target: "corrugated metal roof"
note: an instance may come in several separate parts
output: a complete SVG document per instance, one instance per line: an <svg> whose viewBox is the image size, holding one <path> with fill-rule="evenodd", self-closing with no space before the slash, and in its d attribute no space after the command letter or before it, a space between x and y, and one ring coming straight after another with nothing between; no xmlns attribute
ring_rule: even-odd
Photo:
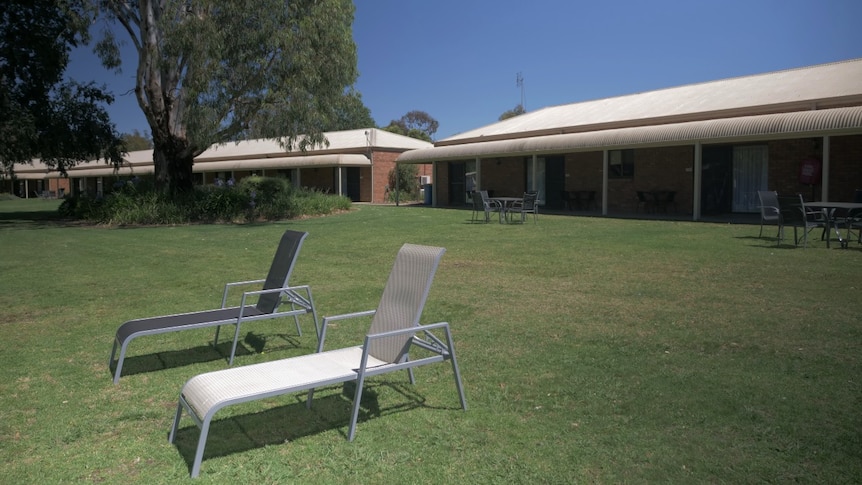
<svg viewBox="0 0 862 485"><path fill-rule="evenodd" d="M353 167L370 166L371 162L365 155L357 154L324 154L322 155L315 155L291 157L279 157L256 159L242 159L202 162L193 164L193 172L206 172L263 169L285 169L315 167Z"/></svg>
<svg viewBox="0 0 862 485"><path fill-rule="evenodd" d="M690 85L616 97L543 108L513 118L472 130L438 141L437 146L487 140L572 132L593 131L600 129L697 120L856 105L862 104L862 58L846 61Z"/></svg>
<svg viewBox="0 0 862 485"><path fill-rule="evenodd" d="M364 154L368 149L401 151L434 147L431 143L378 129L370 128L324 133L330 145L306 151L286 151L275 139L259 139L215 145L196 158L193 167L193 172L309 167L368 166L372 163ZM79 164L67 170L70 176L83 177L142 174L153 174L153 149L129 152L125 155L123 164L118 171L98 159ZM17 178L39 180L47 177L60 178L60 173L52 170L38 159L31 164L15 164L15 174Z"/></svg>
<svg viewBox="0 0 862 485"><path fill-rule="evenodd" d="M692 144L696 142L711 143L749 140L862 133L862 106L789 113L783 113L667 124L602 130L590 132L540 136L443 146L403 152L396 161L400 163L419 163L477 158L588 151L606 148L632 148L642 146Z"/></svg>
<svg viewBox="0 0 862 485"><path fill-rule="evenodd" d="M329 132L324 134L329 142L329 146L319 146L304 152L297 149L291 151L282 147L276 139L259 139L242 141L235 143L226 143L214 145L195 158L195 163L217 160L301 156L327 153L362 152L370 148L380 150L393 150L400 151L432 147L432 143L374 128Z"/></svg>

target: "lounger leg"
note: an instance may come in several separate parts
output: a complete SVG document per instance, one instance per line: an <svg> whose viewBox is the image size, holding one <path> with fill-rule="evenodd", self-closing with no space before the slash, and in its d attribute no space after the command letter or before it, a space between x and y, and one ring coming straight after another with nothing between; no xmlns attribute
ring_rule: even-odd
<svg viewBox="0 0 862 485"><path fill-rule="evenodd" d="M298 336L302 337L302 332L300 324L298 317L298 315L294 315L295 324ZM295 308L292 304L293 309L295 310Z"/></svg>
<svg viewBox="0 0 862 485"><path fill-rule="evenodd" d="M232 347L229 361L229 365L233 365L235 354L237 348L240 331L241 327L238 322L236 325L235 335Z"/></svg>
<svg viewBox="0 0 862 485"><path fill-rule="evenodd" d="M113 382L114 384L118 383L120 378L128 343L130 339L128 339L120 346L120 350L115 370Z"/></svg>
<svg viewBox="0 0 862 485"><path fill-rule="evenodd" d="M358 419L360 404L364 383L364 374L360 373L356 383L356 390L353 405L352 413L348 435L348 441L353 441L355 434L355 430Z"/></svg>
<svg viewBox="0 0 862 485"><path fill-rule="evenodd" d="M466 411L467 407L466 399L464 393L459 369L455 353L454 346L450 331L446 326L445 330L450 358L452 363L456 386L458 391L462 409Z"/></svg>
<svg viewBox="0 0 862 485"><path fill-rule="evenodd" d="M210 423L210 418L208 417L201 423L201 432L192 468L191 475L192 478L197 478L200 472L200 468L208 434L208 431Z"/></svg>
<svg viewBox="0 0 862 485"><path fill-rule="evenodd" d="M169 443L174 443L180 422L183 409L182 403L180 402L177 407L177 409L175 417L172 428L169 434Z"/></svg>
<svg viewBox="0 0 862 485"><path fill-rule="evenodd" d="M110 356L109 361L109 369L113 366L114 362L114 358L117 350L118 345L118 341L115 337L115 339Z"/></svg>
<svg viewBox="0 0 862 485"><path fill-rule="evenodd" d="M217 347L219 336L221 326L219 325L220 326L216 326L216 330L214 338L213 347Z"/></svg>
<svg viewBox="0 0 862 485"><path fill-rule="evenodd" d="M411 385L415 385L415 379L414 372L412 367L411 367L407 369L407 370L409 381ZM409 353L405 353L405 354L402 359L401 362L408 362L409 360Z"/></svg>

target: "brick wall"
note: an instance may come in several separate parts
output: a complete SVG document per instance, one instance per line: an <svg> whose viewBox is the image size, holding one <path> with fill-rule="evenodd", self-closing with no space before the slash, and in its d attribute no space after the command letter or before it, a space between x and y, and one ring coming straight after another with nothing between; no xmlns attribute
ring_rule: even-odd
<svg viewBox="0 0 862 485"><path fill-rule="evenodd" d="M805 200L820 200L822 196L819 184L812 187L800 183L799 178L800 165L805 159L812 158L822 160L822 137L772 141L768 143L769 153L769 190L774 190L782 194L790 195L800 193L804 196ZM830 137L829 200L850 201L856 188L862 188L862 135Z"/></svg>
<svg viewBox="0 0 862 485"><path fill-rule="evenodd" d="M829 199L837 201L850 201L856 189L862 189L862 135L854 135L852 136L830 137L830 180Z"/></svg>
<svg viewBox="0 0 862 485"><path fill-rule="evenodd" d="M602 188L603 168L603 156L602 152L584 152L565 155L565 190L569 191L584 190L592 190L601 195Z"/></svg>
<svg viewBox="0 0 862 485"><path fill-rule="evenodd" d="M370 196L367 198L363 197L363 200L370 200L375 203L381 203L385 201L385 192L389 182L389 173L395 168L395 161L400 153L392 152L375 151L373 154L373 161L372 166L374 186L373 190L374 194L373 200ZM394 187L389 188L394 190Z"/></svg>
<svg viewBox="0 0 862 485"><path fill-rule="evenodd" d="M320 168L306 168L300 169L300 185L303 187L316 188L324 192L337 193L337 190L333 187L334 173L334 169L329 167L322 167Z"/></svg>
<svg viewBox="0 0 862 485"><path fill-rule="evenodd" d="M693 189L694 145L642 148L634 150L634 174L632 178L608 179L608 213L635 212L637 208L636 191L672 190L676 192L675 198L677 214L691 214L694 194ZM799 183L799 168L802 161L810 157L822 158L822 138L801 138L797 139L764 141L769 151L768 171L769 189L784 194L802 193L807 200L822 198L818 185L813 196L810 187ZM862 135L830 137L830 200L850 200L856 188L862 188ZM500 157L481 160L481 189L493 190L495 195L503 196L520 195L525 188L525 157ZM602 151L565 154L565 190L595 190L599 201L602 188ZM437 192L439 205L448 205L448 168L446 163L439 163L438 168Z"/></svg>
<svg viewBox="0 0 862 485"><path fill-rule="evenodd" d="M525 161L524 157L502 157L482 160L480 190L486 190L493 191L494 196L519 196L523 195L525 187Z"/></svg>

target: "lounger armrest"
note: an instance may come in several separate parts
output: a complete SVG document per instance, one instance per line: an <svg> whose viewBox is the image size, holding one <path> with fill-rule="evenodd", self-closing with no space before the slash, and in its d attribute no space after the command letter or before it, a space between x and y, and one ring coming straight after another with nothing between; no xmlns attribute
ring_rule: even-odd
<svg viewBox="0 0 862 485"><path fill-rule="evenodd" d="M451 354L451 336L449 332L449 322L439 322L434 324L418 325L414 327L366 335L363 347L363 355L360 367L360 373L366 372L367 355L370 344L373 340L398 336L408 334L413 334L413 336L411 344L425 349L436 354L439 357L429 357L409 362L401 362L396 365L400 367L408 368L422 362L426 362L430 359L441 358L448 358ZM445 333L445 342L433 334L431 331L436 329L444 329ZM424 333L427 340L421 338L415 334L420 332Z"/></svg>
<svg viewBox="0 0 862 485"><path fill-rule="evenodd" d="M419 325L414 327L378 333L376 334L370 334L366 335L366 339L370 341L371 340L407 334L414 334L420 332L427 332L434 329L447 327L449 326L448 322L440 322L431 324Z"/></svg>
<svg viewBox="0 0 862 485"><path fill-rule="evenodd" d="M264 294L281 293L290 293L295 295L296 290L309 290L309 285L301 285L299 286L293 286L276 288L248 291L243 292L242 295L240 307L243 308L247 305L247 301L248 297L266 295Z"/></svg>
<svg viewBox="0 0 862 485"><path fill-rule="evenodd" d="M329 322L349 319L354 318L367 317L372 316L376 313L376 309L366 311L356 312L338 315L323 317L319 342L317 351L318 353L323 351L327 327Z"/></svg>
<svg viewBox="0 0 862 485"><path fill-rule="evenodd" d="M226 308L227 304L227 300L230 289L234 288L238 286L244 286L254 284L261 284L266 281L263 279L259 279L257 280L253 280L237 282L232 282L226 283L224 288L222 304L221 308Z"/></svg>

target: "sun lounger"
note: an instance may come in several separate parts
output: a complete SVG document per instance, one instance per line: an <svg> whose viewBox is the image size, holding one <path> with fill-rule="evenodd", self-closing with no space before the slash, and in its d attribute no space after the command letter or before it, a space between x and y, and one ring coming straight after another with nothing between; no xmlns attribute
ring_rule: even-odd
<svg viewBox="0 0 862 485"><path fill-rule="evenodd" d="M201 430L191 472L192 477L198 476L211 421L216 412L226 406L309 390L306 405L311 407L314 388L351 381L356 382L348 439L353 441L364 383L367 377L406 369L413 384L413 367L450 360L462 409L466 410L466 403L448 322L420 325L419 321L436 269L445 249L405 244L399 252L377 309L324 318L317 353L202 374L189 379L182 389L169 441L174 442L184 409ZM328 323L358 317L372 317L371 326L363 345L327 351L323 350ZM407 352L415 347L424 349L420 358L411 361Z"/></svg>
<svg viewBox="0 0 862 485"><path fill-rule="evenodd" d="M216 326L214 345L218 344L219 330L222 325L235 325L234 338L229 360L231 366L236 352L242 323L292 316L298 333L302 335L298 316L312 312L316 334L320 334L310 286L287 286L298 254L307 233L288 230L283 234L266 279L227 283L224 289L221 308L194 312L137 319L125 322L117 330L109 362L109 368L115 366L113 380L116 385L119 381L129 343L136 337ZM229 290L235 288L262 284L261 290L243 292L240 305L227 307ZM115 362L118 348L119 354Z"/></svg>

